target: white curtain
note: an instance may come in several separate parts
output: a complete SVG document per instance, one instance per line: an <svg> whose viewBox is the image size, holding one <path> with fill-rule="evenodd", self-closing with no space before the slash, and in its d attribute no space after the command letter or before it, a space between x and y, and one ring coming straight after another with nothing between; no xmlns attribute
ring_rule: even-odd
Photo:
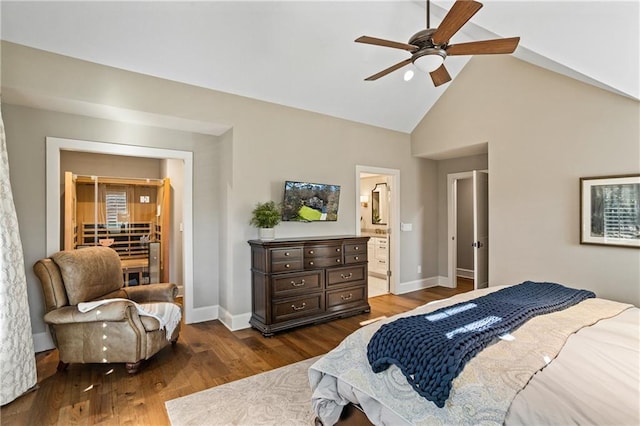
<svg viewBox="0 0 640 426"><path fill-rule="evenodd" d="M0 103L0 405L5 405L24 393L36 384L37 377L28 302L24 260L17 219L10 183L8 156Z"/></svg>

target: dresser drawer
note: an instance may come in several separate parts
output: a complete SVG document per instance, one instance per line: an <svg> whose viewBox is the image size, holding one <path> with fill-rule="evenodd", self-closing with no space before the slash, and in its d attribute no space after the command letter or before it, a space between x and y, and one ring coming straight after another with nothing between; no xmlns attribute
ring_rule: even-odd
<svg viewBox="0 0 640 426"><path fill-rule="evenodd" d="M272 249L271 252L271 262L280 262L292 260L302 260L302 247L290 247L292 248Z"/></svg>
<svg viewBox="0 0 640 426"><path fill-rule="evenodd" d="M351 283L362 280L366 279L366 274L365 265L356 266L339 268L327 270L327 286L334 286Z"/></svg>
<svg viewBox="0 0 640 426"><path fill-rule="evenodd" d="M309 258L311 259L305 257L304 264L305 269L310 269L330 267L339 266L343 264L342 256L338 257L327 257Z"/></svg>
<svg viewBox="0 0 640 426"><path fill-rule="evenodd" d="M272 280L273 298L278 297L279 298L296 294L322 291L323 287L323 270L317 270L319 271L300 273L296 273L274 276Z"/></svg>
<svg viewBox="0 0 640 426"><path fill-rule="evenodd" d="M324 311L324 295L321 291L320 293L316 293L273 303L273 321L277 323L297 318L314 315Z"/></svg>
<svg viewBox="0 0 640 426"><path fill-rule="evenodd" d="M326 257L342 257L342 245L332 245L324 246L313 246L305 247L304 251L304 255L305 261L307 258Z"/></svg>
<svg viewBox="0 0 640 426"><path fill-rule="evenodd" d="M345 244L344 249L345 254L351 254L366 253L367 251L367 243L360 243L356 244Z"/></svg>
<svg viewBox="0 0 640 426"><path fill-rule="evenodd" d="M280 262L272 262L271 269L273 273L283 272L296 271L301 271L303 268L303 264L302 259L297 259L299 260L295 260Z"/></svg>
<svg viewBox="0 0 640 426"><path fill-rule="evenodd" d="M365 262L367 261L367 252L363 252L361 253L349 254L345 254L345 264L351 264Z"/></svg>
<svg viewBox="0 0 640 426"><path fill-rule="evenodd" d="M327 310L339 307L341 308L348 304L359 304L366 300L366 290L365 286L358 286L349 288L331 291L327 292L327 301L326 299Z"/></svg>

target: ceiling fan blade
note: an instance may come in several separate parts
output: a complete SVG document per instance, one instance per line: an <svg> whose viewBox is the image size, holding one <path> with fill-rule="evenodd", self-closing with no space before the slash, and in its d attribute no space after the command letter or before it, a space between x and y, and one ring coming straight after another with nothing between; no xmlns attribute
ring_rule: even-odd
<svg viewBox="0 0 640 426"><path fill-rule="evenodd" d="M361 36L355 40L355 42L376 45L406 50L411 52L416 50L420 47L414 45L398 42L377 38L366 36Z"/></svg>
<svg viewBox="0 0 640 426"><path fill-rule="evenodd" d="M435 87L439 86L450 81L451 81L451 77L443 64L439 68L434 71L430 73L430 75Z"/></svg>
<svg viewBox="0 0 640 426"><path fill-rule="evenodd" d="M470 0L457 0L442 21L439 27L432 35L432 40L434 44L443 44L449 41L452 36L482 7L482 4L478 2Z"/></svg>
<svg viewBox="0 0 640 426"><path fill-rule="evenodd" d="M365 79L365 81L373 81L390 73L411 63L411 58L409 58L386 69Z"/></svg>
<svg viewBox="0 0 640 426"><path fill-rule="evenodd" d="M513 53L518 45L520 37L514 37L512 38L508 38L488 40L464 43L448 46L446 50L447 56L462 55L493 54L506 54Z"/></svg>

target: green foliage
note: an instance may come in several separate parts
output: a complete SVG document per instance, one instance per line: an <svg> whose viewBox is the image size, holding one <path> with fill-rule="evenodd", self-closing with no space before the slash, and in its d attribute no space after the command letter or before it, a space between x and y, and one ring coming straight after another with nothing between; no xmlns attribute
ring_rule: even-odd
<svg viewBox="0 0 640 426"><path fill-rule="evenodd" d="M272 200L264 203L257 203L252 213L252 217L250 221L250 224L258 228L273 228L281 221L281 215L280 208Z"/></svg>

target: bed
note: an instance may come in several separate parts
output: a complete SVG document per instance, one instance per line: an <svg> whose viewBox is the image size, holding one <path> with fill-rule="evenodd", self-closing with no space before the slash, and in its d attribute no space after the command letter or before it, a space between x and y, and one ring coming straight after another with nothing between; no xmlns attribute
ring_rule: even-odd
<svg viewBox="0 0 640 426"><path fill-rule="evenodd" d="M453 379L450 392L442 408L419 394L410 384L400 368L393 364L380 373L374 373L367 357L367 346L380 328L401 318L442 311L444 307L470 302L507 287L493 287L462 294L440 301L432 302L405 313L367 325L348 336L340 345L313 364L309 371L313 408L318 422L326 426L338 423L345 414L361 411L366 415L366 421L377 425L520 424L585 424L640 425L640 308L599 298L589 298L563 310L533 317L514 330L501 336L466 362L463 370Z"/></svg>

